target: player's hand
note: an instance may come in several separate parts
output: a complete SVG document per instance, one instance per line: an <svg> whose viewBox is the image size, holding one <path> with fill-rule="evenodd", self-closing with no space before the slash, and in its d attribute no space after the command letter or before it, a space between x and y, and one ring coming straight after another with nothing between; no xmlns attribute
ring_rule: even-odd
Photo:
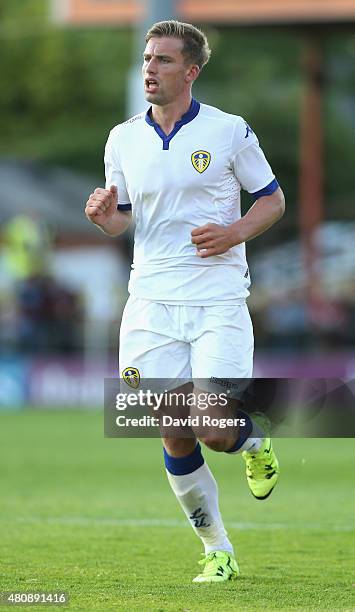
<svg viewBox="0 0 355 612"><path fill-rule="evenodd" d="M232 226L222 226L212 223L210 223L195 229L191 232L191 242L197 246L197 255L202 258L223 254L238 243Z"/></svg>
<svg viewBox="0 0 355 612"><path fill-rule="evenodd" d="M117 186L111 186L109 190L98 188L91 194L85 208L85 213L88 220L97 225L103 226L117 213L118 199Z"/></svg>

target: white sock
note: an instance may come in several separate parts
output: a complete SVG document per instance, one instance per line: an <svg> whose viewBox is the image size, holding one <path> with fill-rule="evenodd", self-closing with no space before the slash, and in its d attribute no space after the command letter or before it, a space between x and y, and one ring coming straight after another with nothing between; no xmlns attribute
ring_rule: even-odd
<svg viewBox="0 0 355 612"><path fill-rule="evenodd" d="M218 489L216 481L206 463L204 463L199 468L190 473L182 475L174 475L167 470L167 474L170 485L196 534L200 537L204 545L206 554L218 550L223 551L227 551L234 555L233 547L227 536L227 533L224 527L218 504Z"/></svg>
<svg viewBox="0 0 355 612"><path fill-rule="evenodd" d="M258 452L265 439L266 435L264 431L260 427L258 424L252 420L252 430L249 437L245 441L237 450L229 450L227 454L235 454L240 453L244 451L251 452Z"/></svg>
<svg viewBox="0 0 355 612"><path fill-rule="evenodd" d="M237 452L241 452L245 451L250 452L258 452L264 440L263 438L255 437L249 437Z"/></svg>

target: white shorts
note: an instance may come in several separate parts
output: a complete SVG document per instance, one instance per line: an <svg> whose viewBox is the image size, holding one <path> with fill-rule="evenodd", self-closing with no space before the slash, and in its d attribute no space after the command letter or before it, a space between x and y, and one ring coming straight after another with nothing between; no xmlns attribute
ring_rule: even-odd
<svg viewBox="0 0 355 612"><path fill-rule="evenodd" d="M252 378L254 341L252 324L248 309L246 304L219 306L194 306L168 305L136 298L130 296L123 313L120 335L120 350L119 354L120 374L129 368L138 370L140 379L165 379L164 387L169 390L178 387L177 381L194 381L196 386L208 390L227 390L229 379ZM233 397L233 383L229 388ZM210 383L206 389L206 380Z"/></svg>

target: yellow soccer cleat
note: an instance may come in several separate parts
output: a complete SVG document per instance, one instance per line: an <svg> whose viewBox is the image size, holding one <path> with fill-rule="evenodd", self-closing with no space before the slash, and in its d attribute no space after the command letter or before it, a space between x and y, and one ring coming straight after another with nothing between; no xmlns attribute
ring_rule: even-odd
<svg viewBox="0 0 355 612"><path fill-rule="evenodd" d="M205 555L203 559L199 561L199 564L204 566L203 572L193 579L193 583L211 583L224 582L238 578L239 570L236 560L229 552L219 551L214 552L211 552Z"/></svg>
<svg viewBox="0 0 355 612"><path fill-rule="evenodd" d="M249 487L255 498L261 500L265 499L270 495L276 484L279 474L279 464L272 446L271 440L268 436L263 442L260 449L256 452L252 450L243 452L242 456L246 463L246 474Z"/></svg>

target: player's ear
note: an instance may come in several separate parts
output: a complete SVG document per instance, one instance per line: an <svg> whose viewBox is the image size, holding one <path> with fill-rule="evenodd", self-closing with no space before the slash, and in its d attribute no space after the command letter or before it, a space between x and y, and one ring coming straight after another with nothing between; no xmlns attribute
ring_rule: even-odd
<svg viewBox="0 0 355 612"><path fill-rule="evenodd" d="M199 77L200 70L199 66L196 64L191 66L190 66L186 74L185 78L187 82L192 82L197 79L198 75Z"/></svg>

